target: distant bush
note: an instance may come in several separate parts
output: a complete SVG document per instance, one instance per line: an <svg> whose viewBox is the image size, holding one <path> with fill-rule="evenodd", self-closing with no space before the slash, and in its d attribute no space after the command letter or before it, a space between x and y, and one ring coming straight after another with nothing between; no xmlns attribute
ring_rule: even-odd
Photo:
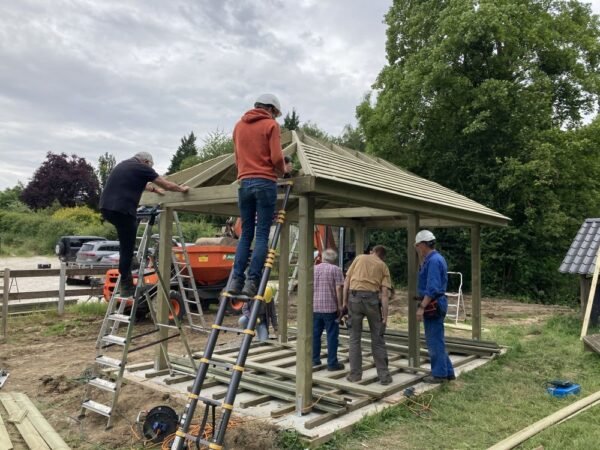
<svg viewBox="0 0 600 450"><path fill-rule="evenodd" d="M216 227L212 224L202 219L192 222L181 222L182 229L186 242L195 242L197 238L204 237L214 237L218 231Z"/></svg>

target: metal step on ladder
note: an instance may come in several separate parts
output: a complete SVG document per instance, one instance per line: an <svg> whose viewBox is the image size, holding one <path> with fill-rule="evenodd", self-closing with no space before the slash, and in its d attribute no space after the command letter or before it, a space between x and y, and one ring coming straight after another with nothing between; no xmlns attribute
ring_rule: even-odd
<svg viewBox="0 0 600 450"><path fill-rule="evenodd" d="M176 253L172 248L172 261L174 269L174 277L177 281L182 299L185 312L190 328L199 331L207 331L200 300L192 269L181 226L176 212L174 212L174 222L176 226L177 233L180 238L181 247L181 251Z"/></svg>
<svg viewBox="0 0 600 450"><path fill-rule="evenodd" d="M85 387L83 400L79 417L83 418L88 410L107 417L107 430L112 425L125 370L128 360L128 355L136 351L158 344L161 350L170 374L177 372L170 361L166 344L168 340L179 337L184 346L191 364L195 368L196 364L189 346L181 323L168 300L170 287L165 282L159 271L155 269L158 280L155 289L146 284L146 269L145 265L152 228L159 213L158 208L154 209L140 216L144 229L137 254L141 262L134 295L130 297L121 297L120 292L121 277L120 275L109 302L96 344L96 357L94 361L93 374ZM135 319L139 306L146 301L153 325L151 330L134 335ZM157 314L157 302L161 298L165 301L174 323L160 323ZM166 337L160 337L150 342L144 342L131 349L133 341L159 332L166 329ZM150 295L151 290L156 293L160 289L163 295ZM176 331L169 336L169 329Z"/></svg>
<svg viewBox="0 0 600 450"><path fill-rule="evenodd" d="M463 313L463 317L466 321L466 311L464 303L464 298L462 290L463 278L461 272L448 272L448 282L453 286L451 291L445 293L448 301L448 308L446 316L446 319L453 321L456 325L461 315L461 308Z"/></svg>
<svg viewBox="0 0 600 450"><path fill-rule="evenodd" d="M286 209L293 182L289 180L285 180L278 185L286 187L282 208L278 211L275 230L270 244L257 294L254 298L229 294L224 290L221 295L219 307L198 369L196 378L188 396L188 402L180 419L180 423L171 450L180 450L184 448L186 441L190 441L197 447L206 446L210 449L222 449L226 431L244 369L245 364L252 340L255 335L255 329L261 303L264 299L264 295L275 258L277 247L282 225L285 221ZM226 332L233 332L242 336L242 343L234 365L225 365L226 370L232 375L223 402L200 396L209 366L224 366L221 362L211 360L219 335L221 331ZM222 326L229 299L235 299L243 301L253 301L248 322L247 329L230 328ZM197 434L189 434L190 427L198 402L202 402L205 406L203 418ZM213 425L213 436L208 439L204 437L210 411L215 422L216 408L220 408L221 412L218 422ZM227 287L231 284L232 270Z"/></svg>

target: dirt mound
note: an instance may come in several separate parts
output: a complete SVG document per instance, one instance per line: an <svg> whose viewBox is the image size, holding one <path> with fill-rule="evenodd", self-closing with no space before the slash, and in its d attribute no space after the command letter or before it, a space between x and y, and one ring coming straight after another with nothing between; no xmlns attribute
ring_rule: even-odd
<svg viewBox="0 0 600 450"><path fill-rule="evenodd" d="M45 393L63 393L68 392L76 388L80 384L62 375L56 377L51 375L43 375L40 379L44 389Z"/></svg>
<svg viewBox="0 0 600 450"><path fill-rule="evenodd" d="M245 421L238 426L228 429L225 438L225 447L232 449L257 450L268 450L277 449L276 442L278 431L276 427L265 422L251 421Z"/></svg>

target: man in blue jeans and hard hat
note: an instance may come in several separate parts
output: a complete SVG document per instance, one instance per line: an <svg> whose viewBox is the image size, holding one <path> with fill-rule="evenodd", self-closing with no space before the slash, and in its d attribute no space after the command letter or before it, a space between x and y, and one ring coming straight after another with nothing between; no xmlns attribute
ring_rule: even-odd
<svg viewBox="0 0 600 450"><path fill-rule="evenodd" d="M437 384L456 379L453 366L446 350L444 334L444 320L447 312L448 304L445 294L448 280L447 273L447 263L443 257L435 248L435 237L430 230L421 230L416 234L415 247L421 260L418 281L418 289L419 295L422 299L417 311L417 319L424 322L425 335L431 366L431 374L422 380L427 383Z"/></svg>
<svg viewBox="0 0 600 450"><path fill-rule="evenodd" d="M240 186L238 192L238 202L242 223L242 232L238 243L231 282L228 291L233 294L241 293L253 298L257 293L265 259L268 249L268 239L277 200L277 177L291 172L291 163L285 163L280 141L280 128L275 118L281 116L281 108L278 98L271 94L262 94L255 101L254 108L246 112L234 128L233 135L235 158ZM247 280L245 274L250 254L250 247L256 233L256 238Z"/></svg>

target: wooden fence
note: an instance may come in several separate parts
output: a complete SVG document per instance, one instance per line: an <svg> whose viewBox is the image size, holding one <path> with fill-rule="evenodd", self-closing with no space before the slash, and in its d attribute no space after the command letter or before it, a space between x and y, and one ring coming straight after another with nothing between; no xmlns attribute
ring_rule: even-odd
<svg viewBox="0 0 600 450"><path fill-rule="evenodd" d="M65 297L85 296L99 296L102 292L102 286L94 286L78 289L66 289L66 284L67 276L71 277L79 275L87 276L92 275L105 275L107 268L67 268L65 263L62 263L60 269L11 270L7 268L0 271L0 275L3 279L2 294L2 306L0 310L0 337L5 339L7 334L7 320L9 313L9 301L13 300L25 300L47 298L58 298L57 311L59 315L64 314ZM11 283L12 279L39 277L54 277L59 276L59 286L58 290L11 292Z"/></svg>

